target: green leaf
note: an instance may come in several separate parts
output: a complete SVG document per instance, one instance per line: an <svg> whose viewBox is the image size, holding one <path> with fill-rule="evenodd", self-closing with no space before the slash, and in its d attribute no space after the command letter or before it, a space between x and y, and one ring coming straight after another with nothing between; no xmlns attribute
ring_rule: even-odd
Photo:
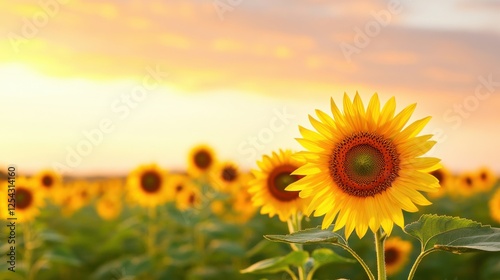
<svg viewBox="0 0 500 280"><path fill-rule="evenodd" d="M283 235L265 235L264 237L270 241L279 242L289 243L308 244L324 244L341 243L347 245L347 243L343 237L340 234L333 232L333 224L327 229L323 230L319 227L298 231L291 234Z"/></svg>
<svg viewBox="0 0 500 280"><path fill-rule="evenodd" d="M288 270L290 265L298 266L302 266L307 260L309 255L307 251L293 251L287 255L283 257L272 258L260 261L254 264L247 268L240 271L242 273L274 273L282 271Z"/></svg>
<svg viewBox="0 0 500 280"><path fill-rule="evenodd" d="M410 235L420 240L422 244L422 248L426 251L432 248L451 252L459 254L467 252L484 251L500 251L500 229L486 226L474 221L457 217L430 215L423 215L418 221L410 224L405 227L404 231Z"/></svg>
<svg viewBox="0 0 500 280"><path fill-rule="evenodd" d="M327 248L319 248L321 249L317 249L312 252L312 257L314 261L313 269L319 268L320 266L331 263L355 263L356 261L352 259L343 257L337 254L332 250Z"/></svg>

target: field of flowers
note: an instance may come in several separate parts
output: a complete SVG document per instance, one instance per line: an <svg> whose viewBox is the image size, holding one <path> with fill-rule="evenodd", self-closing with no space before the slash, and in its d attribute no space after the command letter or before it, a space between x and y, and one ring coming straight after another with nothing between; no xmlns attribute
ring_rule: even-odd
<svg viewBox="0 0 500 280"><path fill-rule="evenodd" d="M153 163L141 165L124 177L114 178L79 178L64 176L48 169L26 176L12 168L3 168L0 206L6 226L2 228L2 259L0 273L1 279L211 279L367 279L366 271L378 267L379 278L406 279L411 272L415 279L500 279L500 254L485 251L498 251L498 235L482 236L470 231L475 240L452 247L453 240L439 251L422 260L416 271L411 266L419 256L421 246L418 239L430 241L437 236L423 236L429 232L417 231L418 223L403 228L399 227L399 218L389 212L401 213L403 208L405 225L417 221L425 212L449 217L426 216L419 222L429 228L443 228L458 224L475 227L474 222L450 218L461 217L496 227L500 226L500 186L497 175L487 167L472 166L468 172L456 173L441 165L428 171L421 180L439 180L439 188L422 196L417 190L396 202L388 198L372 205L370 197L380 198L377 193L365 195L365 191L386 193L397 186L390 185L381 191L376 188L361 187L377 167L378 154L365 147L374 137L364 139L365 135L360 133L353 148L342 142L338 146L347 147L346 160L349 180L361 182L359 187L349 189L350 184L334 198L349 195L366 199L361 205L348 198L335 202L345 207L332 214L322 208L338 207L328 200L329 194L312 181L318 173L310 163L301 165L311 153L293 154L289 149L262 156L252 171L242 170L229 159L221 159L209 145L195 146L187 156L186 170L172 171ZM304 138L300 141L308 150L321 151L309 138L317 137L317 143L325 143L317 133L301 128ZM378 262L370 231L380 238L383 248L377 248L378 255L383 251L385 267ZM325 135L323 124L312 118L312 125ZM357 210L371 207L375 211L360 215ZM10 212L9 198L15 198L15 212ZM402 206L399 210L387 210L387 203ZM410 211L416 204L426 205L427 198L433 204ZM328 228L335 217L340 228ZM403 177L405 165L394 174ZM389 147L373 144L381 152ZM332 120L318 112L319 119ZM16 218L14 227L9 227L12 218ZM336 185L343 186L343 181L335 181ZM433 251L440 246L436 240Z"/></svg>

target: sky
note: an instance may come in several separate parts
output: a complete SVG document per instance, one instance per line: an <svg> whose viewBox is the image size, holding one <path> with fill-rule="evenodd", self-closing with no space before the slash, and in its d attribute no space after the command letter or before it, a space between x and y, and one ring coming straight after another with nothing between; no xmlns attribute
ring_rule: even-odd
<svg viewBox="0 0 500 280"><path fill-rule="evenodd" d="M140 164L155 162L169 169L185 169L189 148L202 143L212 146L221 161L230 160L245 168L252 168L262 155L281 148L302 149L295 139L300 136L297 125L310 127L307 116L317 109L328 111L330 97L340 103L345 92L352 98L357 91L366 103L375 91L384 102L395 95L398 111L413 103L418 104L412 120L431 115L433 119L422 133L433 133L438 143L430 154L441 158L444 165L457 172L487 166L500 172L500 88L500 1L428 1L334 1L196 0L172 1L162 0L140 1L126 0L104 1L53 0L21 1L0 1L0 96L2 103L0 118L5 125L0 142L0 166L15 164L21 172L29 174L45 168L57 167L66 174L77 175L126 174Z"/></svg>

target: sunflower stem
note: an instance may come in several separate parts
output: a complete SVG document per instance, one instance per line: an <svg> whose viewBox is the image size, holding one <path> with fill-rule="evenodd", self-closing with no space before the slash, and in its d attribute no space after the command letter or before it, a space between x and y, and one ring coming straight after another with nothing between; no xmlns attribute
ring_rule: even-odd
<svg viewBox="0 0 500 280"><path fill-rule="evenodd" d="M301 213L297 213L293 215L287 220L288 227L290 234L301 230L301 225L302 215ZM305 280L307 276L306 275L306 271L305 267L301 266L298 266L298 268L299 280ZM303 251L303 246L302 244L298 244L290 243L291 248L295 251Z"/></svg>
<svg viewBox="0 0 500 280"><path fill-rule="evenodd" d="M24 237L25 257L25 263L28 273L28 280L34 279L32 274L30 273L31 269L32 253L32 247L31 232L30 223L28 220L24 225Z"/></svg>
<svg viewBox="0 0 500 280"><path fill-rule="evenodd" d="M147 252L149 256L153 256L154 254L155 247L156 231L156 226L155 222L156 218L156 207L149 207L148 210L149 223L148 224L148 231L147 248Z"/></svg>
<svg viewBox="0 0 500 280"><path fill-rule="evenodd" d="M434 251L435 251L435 249L431 249L426 251L421 252L415 261L415 262L412 267L408 276L408 280L412 280L416 272L417 268L424 257L428 255L430 253Z"/></svg>
<svg viewBox="0 0 500 280"><path fill-rule="evenodd" d="M358 261L365 271L369 279L370 280L375 280L375 278L369 267L364 261L353 249L346 245L344 245L340 243L333 243L332 245L340 247L347 251Z"/></svg>
<svg viewBox="0 0 500 280"><path fill-rule="evenodd" d="M386 280L386 276L385 255L385 248L384 250L385 241L387 236L384 232L383 234L381 229L380 229L374 233L375 235L375 245L377 256L377 264L378 280Z"/></svg>

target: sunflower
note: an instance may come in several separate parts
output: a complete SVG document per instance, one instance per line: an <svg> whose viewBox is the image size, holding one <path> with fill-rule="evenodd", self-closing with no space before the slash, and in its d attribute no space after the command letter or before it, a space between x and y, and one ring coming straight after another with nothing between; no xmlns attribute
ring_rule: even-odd
<svg viewBox="0 0 500 280"><path fill-rule="evenodd" d="M399 237L391 237L386 240L385 245L385 260L386 270L387 276L395 275L402 270L408 261L412 248L412 243L408 241L403 240Z"/></svg>
<svg viewBox="0 0 500 280"><path fill-rule="evenodd" d="M258 161L259 170L252 170L255 179L250 184L249 192L252 196L252 200L255 207L262 207L260 213L267 214L271 217L277 214L281 221L286 221L298 212L304 213L306 201L299 197L299 191L286 191L285 189L289 184L298 180L302 177L290 174L302 165L299 160L292 158L292 151L288 150L279 150L279 153L273 152L271 156L264 155L261 161Z"/></svg>
<svg viewBox="0 0 500 280"><path fill-rule="evenodd" d="M187 187L189 188L184 188L178 195L178 196L176 200L176 208L182 211L185 211L189 209L197 209L200 207L201 203L201 195L198 189L196 188L190 187L192 188Z"/></svg>
<svg viewBox="0 0 500 280"><path fill-rule="evenodd" d="M193 177L197 177L203 174L207 174L212 168L216 162L214 150L210 146L202 144L204 145L199 145L192 148L189 153L188 160L188 173Z"/></svg>
<svg viewBox="0 0 500 280"><path fill-rule="evenodd" d="M167 201L167 194L168 190L166 176L166 172L154 164L140 166L131 172L127 178L127 182L126 183L129 197L140 205L146 207L154 207L162 204Z"/></svg>
<svg viewBox="0 0 500 280"><path fill-rule="evenodd" d="M236 223L245 223L253 217L257 209L257 208L253 206L252 197L247 187L241 187L237 192L232 200L232 209L234 212L235 219L232 220Z"/></svg>
<svg viewBox="0 0 500 280"><path fill-rule="evenodd" d="M167 201L173 201L177 199L182 192L186 189L195 188L194 184L192 183L190 178L186 175L182 174L172 174L167 177Z"/></svg>
<svg viewBox="0 0 500 280"><path fill-rule="evenodd" d="M456 179L456 186L458 194L465 197L468 197L478 192L479 190L478 180L477 175L472 172L468 171L460 173Z"/></svg>
<svg viewBox="0 0 500 280"><path fill-rule="evenodd" d="M497 179L494 173L490 168L486 167L482 167L477 171L476 175L478 183L478 187L480 191L487 192L491 190L491 189L495 184L497 180Z"/></svg>
<svg viewBox="0 0 500 280"><path fill-rule="evenodd" d="M54 171L49 169L45 170L43 170L36 174L35 177L35 181L40 189L45 192L49 193L53 192L55 188L59 187L61 185L62 179L60 175Z"/></svg>
<svg viewBox="0 0 500 280"><path fill-rule="evenodd" d="M13 212L7 211L2 208L3 216L16 217L18 222L23 222L33 220L40 212L39 208L44 205L43 195L39 192L36 191L37 187L35 182L31 179L29 179L22 177L17 177L15 183L15 208ZM12 192L8 192L4 190L2 194L5 197L1 199L5 201L12 198ZM9 209L11 208L9 201Z"/></svg>
<svg viewBox="0 0 500 280"><path fill-rule="evenodd" d="M231 162L225 162L217 165L211 175L211 183L213 188L219 191L228 193L232 193L236 192L239 187L240 187L242 175L237 165Z"/></svg>
<svg viewBox="0 0 500 280"><path fill-rule="evenodd" d="M334 118L319 110L315 110L319 120L309 116L310 121L317 132L298 126L303 137L297 141L308 150L299 153L307 162L292 174L306 176L288 186L287 190L300 191L300 197L313 198L306 211L309 216L314 210L314 216L325 215L322 225L324 230L336 219L334 230L338 230L345 226L346 238L356 229L356 233L361 239L369 228L374 232L382 227L387 234L391 233L394 223L401 227L405 226L402 210L410 212L419 211L415 204L426 205L432 204L418 191L437 191L439 184L437 179L428 173L439 168L439 158L420 157L432 148L436 142L429 140L433 135L416 136L429 121L430 117L423 118L404 128L417 104L410 105L395 116L395 97L391 98L381 110L378 95L373 95L366 110L357 92L353 101L344 93L344 114L339 109L331 98L331 110Z"/></svg>
<svg viewBox="0 0 500 280"><path fill-rule="evenodd" d="M429 173L433 176L439 181L440 187L438 191L429 193L429 197L437 198L441 197L446 194L450 187L452 183L453 179L451 172L444 166L440 168Z"/></svg>
<svg viewBox="0 0 500 280"><path fill-rule="evenodd" d="M115 196L111 195L104 195L98 200L96 204L96 208L98 215L102 218L106 220L110 220L114 219L120 215L122 207L122 204L119 198Z"/></svg>
<svg viewBox="0 0 500 280"><path fill-rule="evenodd" d="M500 223L500 188L498 189L497 189L492 197L489 202L489 208L492 219L498 223Z"/></svg>

